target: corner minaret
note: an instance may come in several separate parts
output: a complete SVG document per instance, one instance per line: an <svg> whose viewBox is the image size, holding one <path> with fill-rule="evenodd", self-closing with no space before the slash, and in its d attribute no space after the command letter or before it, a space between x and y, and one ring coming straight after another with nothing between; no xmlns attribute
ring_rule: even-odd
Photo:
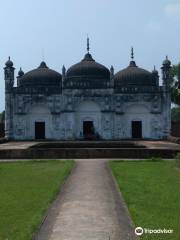
<svg viewBox="0 0 180 240"><path fill-rule="evenodd" d="M8 139L12 139L13 137L13 100L13 94L14 78L14 74L15 68L13 67L13 63L9 57L8 61L5 64L4 70L5 88L5 137Z"/></svg>
<svg viewBox="0 0 180 240"><path fill-rule="evenodd" d="M12 89L14 85L14 72L15 68L13 67L13 63L10 58L9 56L7 63L6 61L4 69L5 86L5 91L7 92L11 92Z"/></svg>
<svg viewBox="0 0 180 240"><path fill-rule="evenodd" d="M166 55L166 59L163 62L161 69L162 69L162 75L163 85L163 89L164 95L163 93L164 105L164 134L165 138L169 138L167 137L170 136L171 130L171 73L170 75L171 67L171 62Z"/></svg>
<svg viewBox="0 0 180 240"><path fill-rule="evenodd" d="M168 58L168 56L166 56L166 58L163 62L161 69L162 69L162 73L163 85L166 91L169 91L170 90L171 78L170 74L171 66L171 62Z"/></svg>

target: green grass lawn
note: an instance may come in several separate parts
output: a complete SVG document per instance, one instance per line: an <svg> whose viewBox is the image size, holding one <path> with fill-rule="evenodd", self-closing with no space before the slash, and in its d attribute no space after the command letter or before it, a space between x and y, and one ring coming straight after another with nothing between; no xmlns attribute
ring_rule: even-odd
<svg viewBox="0 0 180 240"><path fill-rule="evenodd" d="M30 162L4 163L0 163L0 240L31 240L33 232L37 229L42 219L42 217L50 204L54 199L59 191L60 187L70 172L73 165L73 161L34 161Z"/></svg>
<svg viewBox="0 0 180 240"><path fill-rule="evenodd" d="M140 239L148 239L159 240L163 239L180 240L180 171L177 171L175 161L155 161L123 162L111 161L110 164L114 175L117 180L119 186L123 196L126 202L131 216L134 223L136 227L139 226L146 228L156 229L160 228L164 229L165 228L174 230L174 234L158 234L154 235L146 234Z"/></svg>

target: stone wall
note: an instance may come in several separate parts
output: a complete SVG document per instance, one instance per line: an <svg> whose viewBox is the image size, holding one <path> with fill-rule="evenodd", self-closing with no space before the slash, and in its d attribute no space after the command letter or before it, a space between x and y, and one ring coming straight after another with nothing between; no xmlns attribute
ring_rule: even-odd
<svg viewBox="0 0 180 240"><path fill-rule="evenodd" d="M62 94L49 96L33 94L34 95L23 94L14 96L13 115L13 138L17 140L28 140L35 139L35 122L43 122L45 125L45 139L64 140L79 139L83 138L83 122L92 120L95 133L102 139L110 140L111 139L128 139L132 138L132 122L137 121L142 122L142 138L147 139L163 139L168 134L169 128L168 122L169 118L167 114L167 107L163 97L162 91L155 93L137 93L115 94L110 90L103 89L99 90L95 89L82 92L77 90L63 91Z"/></svg>

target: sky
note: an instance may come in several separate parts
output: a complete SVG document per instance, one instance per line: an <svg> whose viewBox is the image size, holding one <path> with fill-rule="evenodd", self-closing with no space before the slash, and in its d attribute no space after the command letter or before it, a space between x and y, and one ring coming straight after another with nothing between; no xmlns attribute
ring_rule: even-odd
<svg viewBox="0 0 180 240"><path fill-rule="evenodd" d="M26 72L39 66L41 61L45 60L48 66L57 71L61 72L63 63L67 69L72 65L80 61L86 52L86 39L88 34L90 40L90 52L95 60L109 68L113 65L116 72L128 66L130 59L130 50L132 45L134 48L136 65L151 71L154 65L160 71L161 64L167 54L173 64L177 64L180 60L180 0L152 0L150 1L144 0L44 0L0 0L0 111L4 110L4 79L3 66L10 55L16 69L15 77L20 67Z"/></svg>

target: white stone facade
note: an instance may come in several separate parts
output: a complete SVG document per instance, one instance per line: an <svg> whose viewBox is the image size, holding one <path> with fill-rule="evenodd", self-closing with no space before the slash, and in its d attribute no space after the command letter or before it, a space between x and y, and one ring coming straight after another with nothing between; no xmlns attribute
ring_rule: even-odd
<svg viewBox="0 0 180 240"><path fill-rule="evenodd" d="M35 100L30 96L25 95L21 96L14 96L13 103L13 138L19 140L28 140L35 139L35 122L45 122L45 139L60 139L64 140L73 139L79 139L83 138L83 121L92 121L96 132L97 132L102 139L128 139L132 138L132 121L142 121L142 138L147 139L161 139L166 137L167 123L168 116L166 112L166 103L163 94L130 94L125 96L128 100L123 100L123 95L117 94L111 94L108 96L103 96L93 97L93 90L92 92L92 96L86 97L76 97L72 92L72 95L66 95L66 93L49 97L44 96L39 100ZM69 100L70 104L67 103Z"/></svg>

